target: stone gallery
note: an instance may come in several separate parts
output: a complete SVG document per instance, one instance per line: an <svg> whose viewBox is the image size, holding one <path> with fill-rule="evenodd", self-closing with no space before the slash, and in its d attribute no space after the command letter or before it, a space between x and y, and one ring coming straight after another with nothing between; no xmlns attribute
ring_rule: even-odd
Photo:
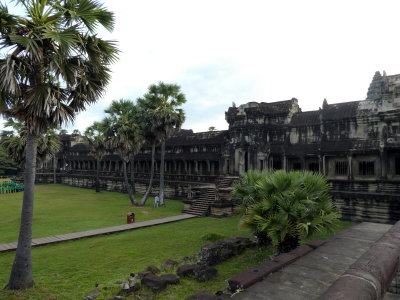
<svg viewBox="0 0 400 300"><path fill-rule="evenodd" d="M370 85L365 100L333 104L324 100L319 110L302 112L297 99L269 103L255 102L229 107L224 116L229 125L229 130L195 133L191 130L182 130L167 140L165 162L166 196L183 199L192 212L219 216L232 214L235 203L230 197L230 186L240 175L249 170L269 170L273 169L296 170L309 170L326 175L332 187L331 193L344 219L380 222L392 222L400 218L400 75L387 75L376 72ZM81 136L77 135L64 135L63 148L57 156L57 182L91 188L94 184L95 162ZM122 163L118 155L108 155L101 162L101 183L104 190L123 190L122 177ZM136 155L129 169L134 171L136 182L136 191L143 192L148 181L151 162L151 147L143 147L140 153ZM54 180L49 170L53 167L50 161L38 176L39 183ZM156 174L160 167L160 148L156 153ZM157 193L157 181L153 192Z"/></svg>

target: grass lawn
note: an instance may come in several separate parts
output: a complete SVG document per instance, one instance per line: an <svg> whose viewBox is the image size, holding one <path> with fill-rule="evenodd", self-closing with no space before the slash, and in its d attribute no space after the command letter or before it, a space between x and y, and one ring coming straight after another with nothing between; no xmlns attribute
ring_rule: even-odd
<svg viewBox="0 0 400 300"><path fill-rule="evenodd" d="M202 246L209 243L201 239L204 234L211 233L216 233L227 237L240 235L249 236L249 232L238 228L239 217L234 217L221 219L205 218L199 218L181 221L117 234L102 236L41 247L33 248L33 266L36 285L32 290L15 292L0 290L0 299L20 300L25 299L42 299L53 298L58 300L63 299L82 299L93 287L95 282L99 282L101 287L108 286L115 286L114 282L120 280L125 281L129 273L141 271L151 264L159 266L168 259L179 259L185 256L196 254ZM211 282L199 283L192 279L182 279L179 286L170 286L155 299L183 299L201 290L209 290L214 292L226 289L225 280L248 268L258 264L273 254L273 249L249 249L241 255L217 266L219 273L218 277ZM0 254L0 287L6 286L14 255L14 252ZM340 227L346 227L351 223L342 223Z"/></svg>
<svg viewBox="0 0 400 300"><path fill-rule="evenodd" d="M221 219L197 218L115 234L101 236L40 247L32 249L35 288L23 291L9 291L1 289L7 283L15 253L0 253L0 299L20 300L27 299L32 300L55 299L59 300L82 299L99 281L100 287L115 286L114 281L125 281L129 273L143 270L149 265L161 266L168 258L178 260L186 256L195 255L203 245L211 243L201 239L204 234L215 233L226 237L239 236L250 236L250 232L239 228L239 216ZM127 195L123 194L107 192L96 193L90 190L57 185L41 185L36 187L36 195L34 229L34 236L38 237L115 225L124 224L127 212L134 211L138 221L179 214L182 208L182 202L169 200L165 208L152 208L153 199L149 199L148 206L141 208L131 207ZM217 291L226 289L225 280L250 267L255 266L273 254L273 248L259 249L254 248L217 266L219 274L214 281L199 283L192 279L182 279L180 285L170 286L157 296L157 300L172 299L183 299L202 290ZM19 218L22 193L0 195L0 238L3 242L16 240ZM350 225L352 223L341 222L339 230ZM102 299L112 295L110 293L95 299Z"/></svg>
<svg viewBox="0 0 400 300"><path fill-rule="evenodd" d="M97 194L94 190L49 184L36 186L35 191L34 217L33 224L33 238L36 238L100 228L125 224L127 213L134 212L136 217L136 222L176 215L180 215L183 208L182 202L173 200L167 200L165 207L153 208L154 198L149 198L145 207L132 207L127 194L103 191ZM0 194L0 243L7 243L17 241L20 219L23 192L11 194Z"/></svg>

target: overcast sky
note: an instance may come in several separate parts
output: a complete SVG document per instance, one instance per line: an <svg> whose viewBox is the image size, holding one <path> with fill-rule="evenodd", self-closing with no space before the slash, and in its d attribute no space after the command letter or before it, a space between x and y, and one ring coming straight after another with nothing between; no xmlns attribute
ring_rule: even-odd
<svg viewBox="0 0 400 300"><path fill-rule="evenodd" d="M99 32L103 38L117 40L122 51L119 62L114 65L112 81L104 98L79 115L74 125L67 129L77 128L82 131L94 121L104 118L103 110L115 99L126 98L134 100L144 94L150 84L160 81L179 84L188 99L185 105L186 119L183 128L205 132L211 125L219 129L228 129L223 114L234 101L238 105L251 101L271 102L297 98L303 111L316 110L321 106L324 98L333 103L365 99L368 87L375 71L386 71L388 75L400 73L400 1L338 0L333 1L317 0L273 0L241 0L167 0L105 0L105 6L115 13L116 25L114 33Z"/></svg>

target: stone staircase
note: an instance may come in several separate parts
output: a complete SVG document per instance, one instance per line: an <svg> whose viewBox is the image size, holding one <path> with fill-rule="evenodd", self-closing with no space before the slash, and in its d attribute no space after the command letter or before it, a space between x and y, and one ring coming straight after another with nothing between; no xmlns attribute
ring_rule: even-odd
<svg viewBox="0 0 400 300"><path fill-rule="evenodd" d="M230 187L237 182L238 182L239 178L240 177L232 176L224 176L219 180L218 185L217 183L218 188L228 188Z"/></svg>
<svg viewBox="0 0 400 300"><path fill-rule="evenodd" d="M209 211L210 205L216 198L216 191L214 187L209 187L211 188L204 188L201 193L198 199L196 199L194 203L186 212L186 213L195 215L200 216L204 216L208 215Z"/></svg>

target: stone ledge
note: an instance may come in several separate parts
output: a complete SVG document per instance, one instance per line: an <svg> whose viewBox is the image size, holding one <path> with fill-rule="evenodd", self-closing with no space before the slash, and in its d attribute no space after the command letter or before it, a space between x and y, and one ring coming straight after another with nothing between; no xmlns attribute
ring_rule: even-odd
<svg viewBox="0 0 400 300"><path fill-rule="evenodd" d="M310 241L311 246L305 245L300 246L293 250L288 253L284 253L277 256L273 258L273 260L264 262L258 266L247 270L227 280L228 289L231 293L239 289L243 289L247 288L260 281L268 275L277 271L292 263L301 257L307 254L312 251L319 246L323 244L323 241Z"/></svg>
<svg viewBox="0 0 400 300"><path fill-rule="evenodd" d="M400 240L400 221L394 225L377 241L353 264L349 268L344 274L329 287L327 291L318 298L320 300L363 299L372 300L381 299L388 289L394 276L395 276L399 266Z"/></svg>

